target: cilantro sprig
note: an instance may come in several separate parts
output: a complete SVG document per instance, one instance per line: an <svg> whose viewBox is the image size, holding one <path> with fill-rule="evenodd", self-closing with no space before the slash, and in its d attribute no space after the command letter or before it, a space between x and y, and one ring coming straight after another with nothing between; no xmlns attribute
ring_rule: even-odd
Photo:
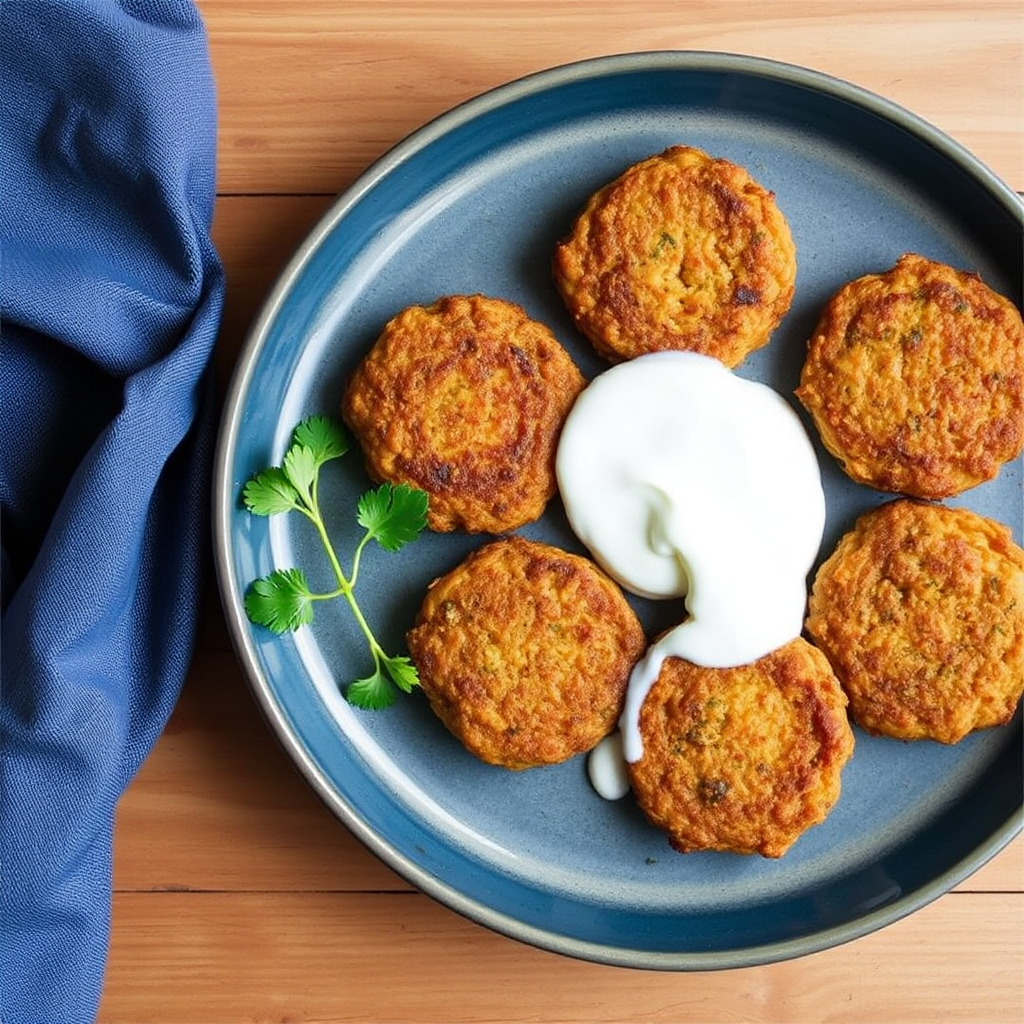
<svg viewBox="0 0 1024 1024"><path fill-rule="evenodd" d="M373 673L349 683L344 694L351 704L368 709L382 709L393 704L398 690L408 693L420 683L416 669L407 656L389 656L378 642L354 596L364 550L372 540L387 552L396 552L416 538L426 525L427 494L406 485L386 483L364 493L358 500L356 518L364 532L353 553L350 570L345 574L326 529L317 494L321 466L346 454L350 441L341 425L325 416L313 416L298 423L281 465L258 472L244 486L241 499L252 514L267 516L295 511L309 519L319 535L338 586L325 593L313 593L301 568L278 569L250 584L243 600L249 620L279 633L295 630L313 621L315 602L344 597L367 642L373 659Z"/></svg>

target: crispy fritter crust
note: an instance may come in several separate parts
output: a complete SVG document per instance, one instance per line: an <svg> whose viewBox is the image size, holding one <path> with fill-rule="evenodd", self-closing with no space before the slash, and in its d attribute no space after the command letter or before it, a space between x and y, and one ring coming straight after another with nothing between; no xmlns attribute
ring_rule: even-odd
<svg viewBox="0 0 1024 1024"><path fill-rule="evenodd" d="M906 740L929 738L951 745L973 730L1006 723L1012 716L1024 688L1024 552L1014 544L1007 527L969 511L899 498L861 516L817 573L809 600L808 632L829 659L848 694L852 718L867 731Z"/></svg>
<svg viewBox="0 0 1024 1024"><path fill-rule="evenodd" d="M1024 444L1024 328L1020 314L1010 301L991 290L979 277L908 252L888 272L859 278L842 287L826 306L811 339L797 395L814 420L824 444L853 480L886 491L930 499L948 498L995 476L1003 463L1020 455Z"/></svg>
<svg viewBox="0 0 1024 1024"><path fill-rule="evenodd" d="M434 531L505 532L538 518L555 491L554 458L561 425L585 382L571 358L547 327L529 318L521 307L503 300L475 295L443 297L428 307L408 307L388 323L376 343L348 381L341 404L342 416L360 442L369 474L377 480L410 484L429 494L428 524Z"/></svg>
<svg viewBox="0 0 1024 1024"><path fill-rule="evenodd" d="M577 325L603 357L615 363L655 350L685 350L713 356L732 368L766 342L793 300L797 257L787 222L776 205L773 194L755 182L743 168L692 147L676 146L636 164L592 196L570 233L556 248L552 265L555 281Z"/></svg>
<svg viewBox="0 0 1024 1024"><path fill-rule="evenodd" d="M472 553L461 565L431 585L407 640L424 691L435 713L470 752L487 762L514 769L559 763L594 746L614 728L622 707L629 672L644 650L645 638L639 622L617 586L588 559L516 536L492 542Z"/></svg>
<svg viewBox="0 0 1024 1024"><path fill-rule="evenodd" d="M630 767L633 791L648 820L668 832L671 845L680 852L712 850L780 857L804 831L825 819L840 795L840 772L852 753L855 741L846 714L846 699L824 655L800 637L750 665L727 669L702 668L678 658L668 658L641 709L640 725L644 749L642 758Z"/></svg>

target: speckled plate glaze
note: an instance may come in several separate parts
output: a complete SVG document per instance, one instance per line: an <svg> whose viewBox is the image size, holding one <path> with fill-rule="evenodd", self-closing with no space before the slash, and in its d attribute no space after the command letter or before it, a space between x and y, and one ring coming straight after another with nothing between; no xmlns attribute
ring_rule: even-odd
<svg viewBox="0 0 1024 1024"><path fill-rule="evenodd" d="M826 297L853 276L887 268L907 249L979 272L988 283L1021 304L1023 214L1019 198L971 155L926 123L884 99L809 70L745 57L710 53L666 52L603 58L547 71L487 93L425 126L380 160L342 194L287 267L252 330L228 395L217 459L214 498L216 559L225 610L241 662L272 728L320 797L368 847L422 891L490 928L541 947L599 962L654 969L701 970L766 963L829 947L879 928L922 906L968 876L1016 835L1022 820L1021 721L975 735L955 747L874 739L860 733L835 811L779 861L719 854L677 855L629 799L604 803L587 785L584 759L518 774L486 766L462 751L416 694L383 713L360 712L343 702L338 686L367 671L368 654L344 605L319 607L314 625L282 639L247 623L241 600L248 581L277 567L302 564L314 580L327 571L317 542L300 516L250 517L239 504L240 487L254 471L280 460L295 422L310 413L335 413L343 380L396 310L452 292L481 292L512 299L552 327L589 377L604 368L572 326L549 279L550 251L590 193L631 163L677 142L737 161L774 192L797 241L799 267L795 303L771 342L738 370L792 397L809 332ZM369 549L359 585L364 609L388 648L399 651L426 585L485 539L427 535L397 555ZM355 541L353 502L368 482L356 451L325 469L322 485L331 528L342 553ZM819 447L828 504L823 556L860 511L886 499L849 482ZM1021 464L958 501L1022 531ZM521 532L579 551L556 500L542 521ZM679 609L636 601L642 620L652 631L670 623Z"/></svg>

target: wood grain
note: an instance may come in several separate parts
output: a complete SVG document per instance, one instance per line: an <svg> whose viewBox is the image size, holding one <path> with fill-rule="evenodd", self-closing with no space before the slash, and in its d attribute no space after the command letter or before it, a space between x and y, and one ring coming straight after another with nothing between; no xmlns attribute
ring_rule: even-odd
<svg viewBox="0 0 1024 1024"><path fill-rule="evenodd" d="M637 972L569 960L493 934L424 897L368 852L317 799L272 737L250 694L227 637L211 577L194 662L170 725L119 805L115 841L113 927L100 1024L389 1021L434 1022L670 1021L781 1024L836 1022L1014 1024L1024 1019L1024 837L940 900L879 932L800 960L737 971L681 975ZM215 359L221 391L226 387L249 325L295 248L357 174L402 137L453 105L519 76L569 61L630 50L699 49L748 53L813 67L889 97L951 134L1017 190L1024 190L1024 5L1014 2L921 0L851 4L813 0L674 2L427 0L202 0L220 96L219 196L213 230L228 278L227 304Z"/></svg>
<svg viewBox="0 0 1024 1024"><path fill-rule="evenodd" d="M220 198L215 209L213 237L225 266L227 290L220 334L215 352L215 367L222 391L226 387L246 334L279 275L284 269L300 243L332 205L335 196L284 196L225 196Z"/></svg>
<svg viewBox="0 0 1024 1024"><path fill-rule="evenodd" d="M953 895L865 939L798 960L764 967L700 974L648 973L575 961L484 931L418 894L244 893L227 898L222 894L166 894L160 899L125 893L115 899L114 917L132 917L135 928L116 932L103 1019L107 1024L208 1024L215 1021L280 1022L376 1021L451 1024L485 1021L514 1022L688 1021L693 1024L756 1021L815 1024L861 1021L989 1023L1013 1020L1007 1009L1023 1005L1024 977L1020 953L1024 939L1024 896Z"/></svg>
<svg viewBox="0 0 1024 1024"><path fill-rule="evenodd" d="M1019 145L1024 106L1021 54L1022 12L1018 2L931 0L926 4L869 0L857 4L792 0L680 4L671 0L591 0L586 4L532 0L501 4L465 0L431 3L406 3L264 0L248 14L235 0L203 0L219 79L222 111L220 186L225 193L336 193L396 141L454 105L508 81L552 66L612 53L666 49L735 52L798 64L842 78L901 104L957 139L1015 188L1024 190L1024 149Z"/></svg>

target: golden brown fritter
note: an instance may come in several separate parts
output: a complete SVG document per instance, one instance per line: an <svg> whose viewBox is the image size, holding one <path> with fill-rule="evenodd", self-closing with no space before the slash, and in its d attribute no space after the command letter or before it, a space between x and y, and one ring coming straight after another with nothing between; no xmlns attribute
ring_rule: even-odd
<svg viewBox="0 0 1024 1024"><path fill-rule="evenodd" d="M888 272L859 278L842 287L826 306L809 344L797 396L811 415L825 445L853 480L882 490L935 500L957 494L995 476L1003 463L1020 455L1024 444L1024 328L1020 314L1010 301L991 290L979 277L908 252Z"/></svg>
<svg viewBox="0 0 1024 1024"><path fill-rule="evenodd" d="M428 525L435 531L506 532L539 517L555 491L554 457L561 425L585 381L570 357L547 327L529 318L523 308L503 300L475 295L443 297L428 307L408 307L388 323L374 346L349 379L342 400L342 416L361 444L369 474L376 480L410 484L429 494Z"/></svg>
<svg viewBox="0 0 1024 1024"><path fill-rule="evenodd" d="M852 718L867 731L906 740L927 738L955 744L972 730L1008 722L1024 690L1024 552L1014 544L1007 527L969 511L900 498L862 515L816 574L809 601L808 633L830 660L849 697Z"/></svg>
<svg viewBox="0 0 1024 1024"><path fill-rule="evenodd" d="M751 352L765 344L793 300L797 258L789 228L771 193L752 179L745 169L692 147L675 146L636 164L592 196L570 233L556 248L553 263L554 280L578 326L604 358L616 362L659 350L688 350L715 357L733 368Z"/></svg>
<svg viewBox="0 0 1024 1024"><path fill-rule="evenodd" d="M853 752L854 738L846 714L847 701L824 655L800 637L751 664L729 669L702 668L680 658L667 658L640 711L643 757L629 767L635 797L650 821L668 832L671 845L680 852L712 850L780 857L806 829L824 820L840 796L840 772Z"/></svg>
<svg viewBox="0 0 1024 1024"><path fill-rule="evenodd" d="M471 554L461 565L431 585L407 641L425 693L435 713L468 750L486 762L516 769L559 763L594 746L616 726L631 668L643 652L645 640L641 625L617 586L589 560L544 544L514 536L489 543Z"/></svg>

